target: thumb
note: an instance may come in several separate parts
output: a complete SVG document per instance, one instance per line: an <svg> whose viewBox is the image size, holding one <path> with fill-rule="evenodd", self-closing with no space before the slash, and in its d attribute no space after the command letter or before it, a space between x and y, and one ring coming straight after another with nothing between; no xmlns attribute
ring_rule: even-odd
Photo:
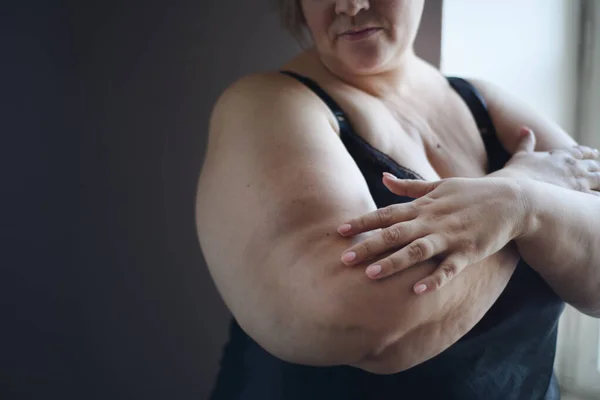
<svg viewBox="0 0 600 400"><path fill-rule="evenodd" d="M535 135L533 131L529 128L524 126L519 129L519 141L516 148L515 153L521 152L530 153L535 151L536 141Z"/></svg>
<svg viewBox="0 0 600 400"><path fill-rule="evenodd" d="M424 196L432 191L439 186L442 181L432 182L419 180L405 179L398 179L393 175L385 172L383 182L390 191L400 196L404 196L414 198L418 198Z"/></svg>

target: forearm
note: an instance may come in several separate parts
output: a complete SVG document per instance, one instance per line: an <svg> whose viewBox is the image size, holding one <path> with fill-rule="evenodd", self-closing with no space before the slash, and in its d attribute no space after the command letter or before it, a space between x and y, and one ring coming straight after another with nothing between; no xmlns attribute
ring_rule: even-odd
<svg viewBox="0 0 600 400"><path fill-rule="evenodd" d="M356 302L356 292L344 300L356 303L351 307L344 307L349 311L358 312L362 321L368 321L371 317L376 320L369 322L384 321L387 327L378 346L355 366L373 373L383 374L396 373L424 362L445 350L457 341L475 326L496 301L506 286L517 264L518 256L515 246L511 244L499 252L476 264L453 279L444 290L430 293L426 296L415 296L412 289L415 282L432 272L438 267L438 262L434 260L401 272L394 276L378 282L377 294L372 293L363 297L363 301ZM359 310L366 306L372 317L367 316ZM374 308L380 312L373 312Z"/></svg>
<svg viewBox="0 0 600 400"><path fill-rule="evenodd" d="M522 235L515 240L520 254L529 265L540 274L561 298L588 315L600 318L600 197L591 195L532 180L520 180L523 193L530 208L530 212Z"/></svg>

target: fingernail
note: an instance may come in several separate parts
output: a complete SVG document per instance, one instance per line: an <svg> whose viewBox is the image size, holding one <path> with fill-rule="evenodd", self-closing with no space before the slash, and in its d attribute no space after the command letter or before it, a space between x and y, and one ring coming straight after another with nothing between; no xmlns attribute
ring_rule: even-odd
<svg viewBox="0 0 600 400"><path fill-rule="evenodd" d="M356 253L352 252L349 252L344 254L343 253L342 260L345 263L353 262L352 261L356 259Z"/></svg>
<svg viewBox="0 0 600 400"><path fill-rule="evenodd" d="M520 133L522 137L524 137L532 133L532 130L530 128L524 127L522 128L521 129L521 133Z"/></svg>
<svg viewBox="0 0 600 400"><path fill-rule="evenodd" d="M368 276L372 278L377 276L377 275L381 273L382 269L383 268L379 265L372 265L367 268L366 273Z"/></svg>
<svg viewBox="0 0 600 400"><path fill-rule="evenodd" d="M345 234L349 232L352 228L351 225L347 224L345 224L338 227L337 231L341 234Z"/></svg>
<svg viewBox="0 0 600 400"><path fill-rule="evenodd" d="M392 174L388 173L389 172L384 172L383 175L393 180L397 180L398 178Z"/></svg>
<svg viewBox="0 0 600 400"><path fill-rule="evenodd" d="M426 291L427 290L427 286L425 284L421 284L415 287L415 292L418 294L420 294Z"/></svg>

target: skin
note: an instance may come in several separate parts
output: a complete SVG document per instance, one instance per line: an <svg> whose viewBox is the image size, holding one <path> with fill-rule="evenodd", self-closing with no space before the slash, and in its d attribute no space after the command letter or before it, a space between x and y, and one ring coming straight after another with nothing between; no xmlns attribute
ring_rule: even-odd
<svg viewBox="0 0 600 400"><path fill-rule="evenodd" d="M265 349L285 361L310 365L352 365L374 373L394 373L412 367L442 352L470 330L494 303L510 279L519 258L514 241L453 277L442 289L417 297L412 286L436 271L440 260L429 259L381 280L372 280L364 273L370 262L359 262L348 268L340 259L341 253L362 241L378 236L375 230L344 237L335 230L342 223L377 210L362 175L340 141L337 120L319 98L299 82L276 72L244 77L225 91L213 109L206 157L199 180L196 207L198 235L209 270L222 297L242 328ZM424 2L420 1L387 0L373 1L302 0L301 5L316 46L281 67L315 79L344 109L357 133L373 146L432 182L454 177L484 178L487 158L478 129L467 107L437 70L414 55L412 48ZM495 99L490 106L492 116L504 144L518 146L517 127L526 123L537 131L539 142L552 148L572 147L570 137L542 119L519 114L520 105L506 99L498 90L482 82L476 83L487 98ZM339 34L368 25L382 29L362 41L349 41ZM508 204L520 192L507 182L503 193ZM383 258L397 251L397 247L379 256Z"/></svg>
<svg viewBox="0 0 600 400"><path fill-rule="evenodd" d="M535 252L524 249L533 264L546 266L538 272L553 273L567 262L573 272L580 268L580 261L591 273L587 278L592 278L588 293L593 294L598 286L594 263L598 258L594 251L592 231L589 236L592 241L584 259L576 256L581 246L571 240L559 240L550 233L558 233L557 226L546 232L538 226L537 205L548 203L539 199L531 200L539 191L539 186L531 184L532 179L568 189L580 191L589 195L582 198L585 202L570 203L585 210L598 202L600 183L600 164L598 150L577 146L565 151L534 152L536 141L532 131L525 129L519 147L510 163L501 172L488 175L488 179L460 180L452 179L435 182L400 180L387 173L384 182L391 191L399 195L419 198L411 205L393 205L359 217L339 227L338 232L347 237L356 233L384 229L376 235L352 247L342 255L342 261L348 265L375 257L381 252L401 247L399 251L368 266L366 272L371 279L381 279L445 252L444 259L436 272L415 285L415 292L419 294L439 289L463 269L495 252L511 241L527 237L527 243L541 240L544 254L553 253L557 246L552 242L566 243L573 261L558 257L540 262ZM570 218L560 232L570 232L586 225L585 220ZM543 221L550 225L564 222L560 212L551 212L557 221ZM590 298L593 316L598 307L597 295ZM504 191L515 196L510 203L505 203ZM530 179L498 179L499 176ZM536 226L535 233L531 234L532 224ZM565 290L561 284L556 290Z"/></svg>
<svg viewBox="0 0 600 400"><path fill-rule="evenodd" d="M388 251L399 246L401 250L367 267L366 273L373 279L382 279L442 253L448 254L434 273L415 285L415 292L420 295L433 290L438 290L469 265L486 257L510 241L515 240L522 255L546 280L563 299L591 317L600 317L600 255L595 216L600 208L600 165L598 150L580 146L562 151L534 153L535 141L532 131L526 130L517 152L507 167L499 173L484 178L467 180L453 179L435 182L399 180L388 173L384 180L391 191L399 195L417 198L415 206L393 205L362 216L342 225L337 231L346 237L376 229L383 229L380 233L354 246L342 255L342 259L347 265L377 256L378 252ZM502 192L507 190L515 196L510 204L503 203ZM426 220L418 229L414 227L419 219ZM498 176L512 176L518 179L497 178Z"/></svg>

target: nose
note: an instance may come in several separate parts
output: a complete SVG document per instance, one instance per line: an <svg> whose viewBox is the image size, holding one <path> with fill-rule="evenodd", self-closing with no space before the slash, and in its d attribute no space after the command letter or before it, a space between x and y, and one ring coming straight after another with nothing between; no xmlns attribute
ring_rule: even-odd
<svg viewBox="0 0 600 400"><path fill-rule="evenodd" d="M368 0L337 0L335 10L337 15L344 14L348 15L348 16L352 17L356 16L359 12L364 11L369 9L370 5Z"/></svg>

